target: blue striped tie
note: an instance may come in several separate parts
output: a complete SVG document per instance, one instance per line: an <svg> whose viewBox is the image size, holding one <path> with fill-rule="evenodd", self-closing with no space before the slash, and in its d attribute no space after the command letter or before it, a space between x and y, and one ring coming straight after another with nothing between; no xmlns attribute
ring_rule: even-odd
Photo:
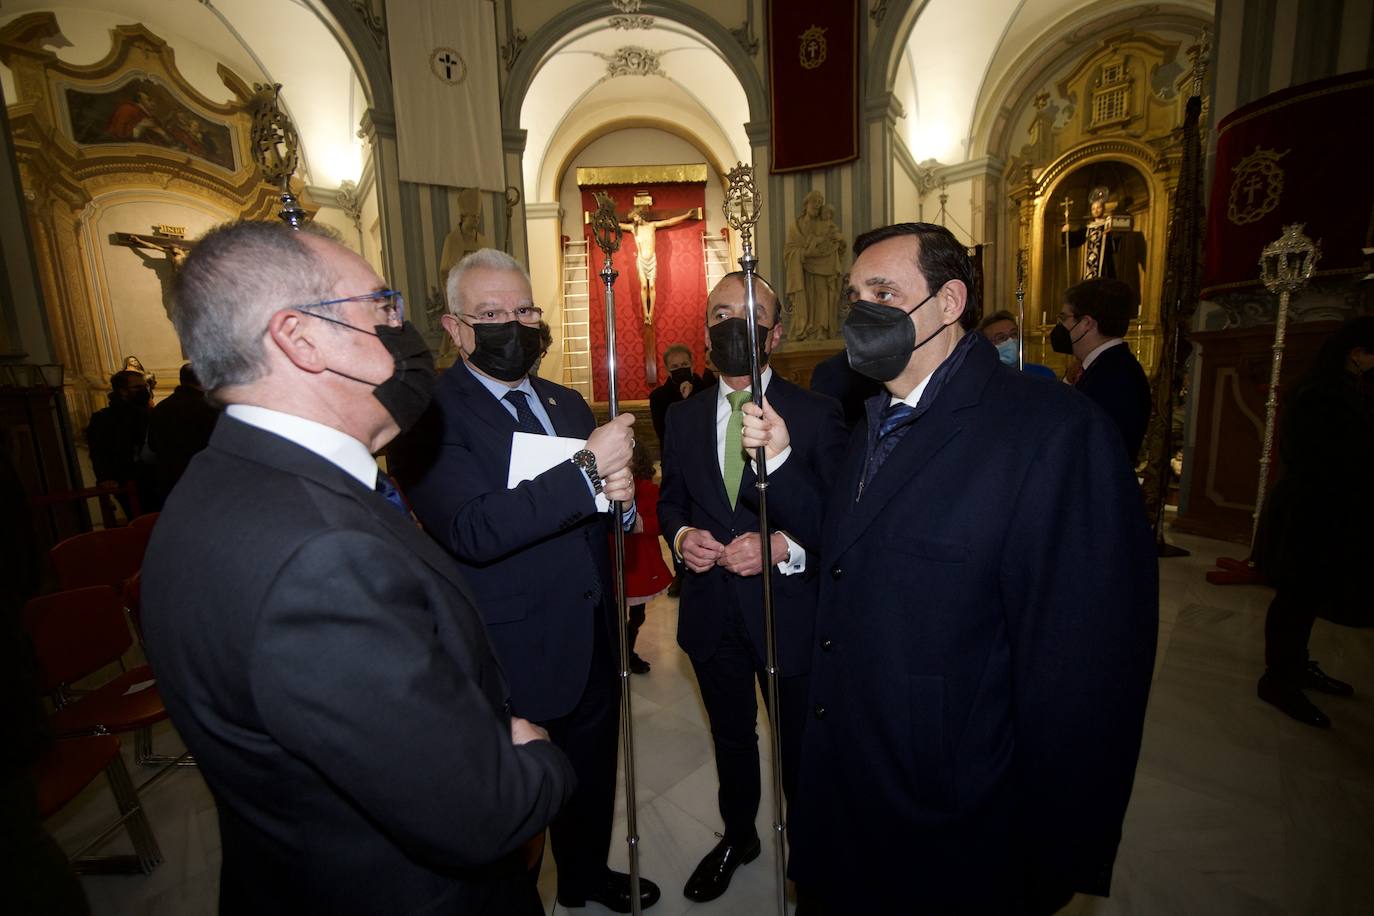
<svg viewBox="0 0 1374 916"><path fill-rule="evenodd" d="M409 516L410 512L392 478L387 474L379 470L375 487L375 491L404 514Z"/></svg>
<svg viewBox="0 0 1374 916"><path fill-rule="evenodd" d="M879 441L886 439L892 432L905 424L917 409L903 402L895 402L886 409L880 423L878 434Z"/></svg>
<svg viewBox="0 0 1374 916"><path fill-rule="evenodd" d="M547 432L529 405L527 393L517 389L512 389L504 395L504 400L514 407L516 412L517 431L539 435L547 435Z"/></svg>

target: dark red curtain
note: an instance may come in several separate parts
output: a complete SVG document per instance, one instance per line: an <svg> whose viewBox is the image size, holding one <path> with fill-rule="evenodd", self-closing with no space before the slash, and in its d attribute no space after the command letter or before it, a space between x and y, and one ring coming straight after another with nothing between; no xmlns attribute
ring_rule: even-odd
<svg viewBox="0 0 1374 916"><path fill-rule="evenodd" d="M1367 148L1369 112L1374 111L1374 69L1308 83L1268 95L1231 113L1219 123L1213 185L1209 207L1202 294L1204 298L1259 284L1259 260L1262 247L1276 240L1287 223L1304 223L1307 237L1322 241L1322 254L1316 270L1319 275L1365 272L1363 247L1371 244L1371 207L1374 203L1374 169L1336 166L1341 157Z"/></svg>
<svg viewBox="0 0 1374 916"><path fill-rule="evenodd" d="M859 6L856 0L769 0L767 11L770 88L772 119L772 173L813 169L855 160L859 157L858 127L858 42Z"/></svg>
<svg viewBox="0 0 1374 916"><path fill-rule="evenodd" d="M691 347L696 372L704 366L705 279L702 249L703 220L688 220L678 225L657 230L655 242L657 269L654 326L660 382L663 376L662 353L667 346L680 343ZM623 233L621 249L614 254L613 267L620 273L614 285L619 394L620 399L646 399L650 389L645 376L643 313L636 262L637 250L632 232ZM581 188L584 211L596 211L595 191L610 194L622 219L632 210L635 192L647 191L653 199L652 211L662 216L675 215L683 211L705 205L705 184L678 183ZM585 227L591 266L589 330L594 400L608 399L604 285L599 276L604 261L589 225Z"/></svg>

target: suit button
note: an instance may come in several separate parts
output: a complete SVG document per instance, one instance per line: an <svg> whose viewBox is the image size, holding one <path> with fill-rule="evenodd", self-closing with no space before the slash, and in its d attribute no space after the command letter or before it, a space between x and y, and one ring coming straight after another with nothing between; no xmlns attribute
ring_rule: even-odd
<svg viewBox="0 0 1374 916"><path fill-rule="evenodd" d="M820 647L823 651L827 652L831 651L833 644L832 640L828 638L820 640Z"/></svg>
<svg viewBox="0 0 1374 916"><path fill-rule="evenodd" d="M585 600L589 600L593 598L593 594L594 594L592 590L588 590L584 592L583 597Z"/></svg>
<svg viewBox="0 0 1374 916"><path fill-rule="evenodd" d="M827 710L823 705L817 705L814 709L814 714L817 719L822 719L825 717Z"/></svg>
<svg viewBox="0 0 1374 916"><path fill-rule="evenodd" d="M831 572L832 578L836 580L840 579L843 573L842 569L839 565L835 565L837 566L832 567Z"/></svg>

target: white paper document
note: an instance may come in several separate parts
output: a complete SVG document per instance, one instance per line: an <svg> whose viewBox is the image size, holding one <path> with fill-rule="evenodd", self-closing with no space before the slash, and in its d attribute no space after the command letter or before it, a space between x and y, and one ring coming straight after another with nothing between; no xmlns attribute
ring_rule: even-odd
<svg viewBox="0 0 1374 916"><path fill-rule="evenodd" d="M132 684L122 695L127 696L141 692L155 685L155 679L149 679Z"/></svg>
<svg viewBox="0 0 1374 916"><path fill-rule="evenodd" d="M576 452L586 447L586 441L581 439L514 432L513 437L510 465L508 475L508 488L513 488L521 482L531 479L562 462L570 460ZM610 508L609 501L602 493L595 496L597 512L607 512Z"/></svg>

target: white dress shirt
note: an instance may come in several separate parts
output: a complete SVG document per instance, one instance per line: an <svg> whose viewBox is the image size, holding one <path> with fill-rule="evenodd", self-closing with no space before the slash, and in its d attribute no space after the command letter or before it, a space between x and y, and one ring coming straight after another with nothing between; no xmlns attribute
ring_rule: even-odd
<svg viewBox="0 0 1374 916"><path fill-rule="evenodd" d="M722 379L718 384L716 419L716 437L718 468L723 480L725 461L726 435L732 410L727 396L734 391ZM804 572L806 567L806 555L804 549L784 532L780 532L784 538L789 551L787 560L775 564L778 571L785 576ZM767 473L772 473L784 463L791 454L790 445L775 456L766 460ZM761 385L766 394L772 375L771 367L766 366L761 373ZM689 528L685 526L675 533L673 544L675 550L679 547L681 535ZM751 390L751 386L745 386L742 390ZM754 463L752 455L749 462Z"/></svg>
<svg viewBox="0 0 1374 916"><path fill-rule="evenodd" d="M890 398L889 407L901 403L914 408L918 406L920 399L927 387L934 373L932 373L924 379L904 398L899 398L894 395Z"/></svg>
<svg viewBox="0 0 1374 916"><path fill-rule="evenodd" d="M1082 363L1082 368L1085 372L1089 367L1098 357L1102 353L1111 348L1125 343L1124 339L1118 337L1109 339L1095 348L1089 353L1085 357Z"/></svg>
<svg viewBox="0 0 1374 916"><path fill-rule="evenodd" d="M368 447L360 441L336 429L317 422L272 409L246 404L230 404L224 412L230 417L288 440L316 454L343 470L368 489L375 491L378 479L378 466Z"/></svg>

